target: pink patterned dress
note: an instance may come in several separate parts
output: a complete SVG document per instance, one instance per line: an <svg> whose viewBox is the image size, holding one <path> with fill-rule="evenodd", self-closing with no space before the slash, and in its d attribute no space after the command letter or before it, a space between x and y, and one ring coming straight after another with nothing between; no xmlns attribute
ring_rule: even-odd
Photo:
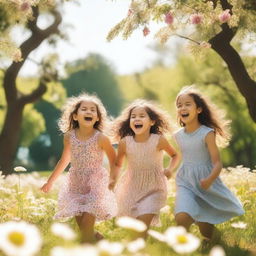
<svg viewBox="0 0 256 256"><path fill-rule="evenodd" d="M135 142L133 136L125 136L127 161L128 164L127 169L122 176L119 181L115 191L118 205L118 216L128 216L136 218L137 217L146 214L154 214L158 215L161 208L166 205L167 195L167 180L163 171L163 153L157 149L160 135L155 134L151 134L149 138L146 142L142 143ZM157 215L152 224L157 224L158 220Z"/></svg>
<svg viewBox="0 0 256 256"><path fill-rule="evenodd" d="M81 215L86 212L95 216L97 220L104 220L109 219L115 216L117 212L117 206L114 193L108 189L109 179L109 173L103 166L103 158L104 154L102 150L98 145L98 137L101 133L97 131L90 138L83 142L76 138L74 129L70 133L71 155L71 165L64 184L59 193L58 202L58 210L54 218L57 219Z"/></svg>

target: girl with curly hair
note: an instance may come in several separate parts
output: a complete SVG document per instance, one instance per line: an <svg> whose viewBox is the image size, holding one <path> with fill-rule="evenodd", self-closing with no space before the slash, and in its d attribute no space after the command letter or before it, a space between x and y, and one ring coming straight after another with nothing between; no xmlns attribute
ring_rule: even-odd
<svg viewBox="0 0 256 256"><path fill-rule="evenodd" d="M100 99L93 95L83 93L76 97L72 97L68 99L63 109L62 115L59 121L59 127L64 135L64 146L62 155L53 172L46 183L40 190L48 192L57 178L71 162L71 165L65 183L60 190L58 200L58 211L55 217L57 219L69 217L75 217L82 234L82 238L84 242L93 242L96 238L100 236L98 233L94 234L94 225L96 220L106 220L116 215L117 207L114 194L109 188L109 172L103 166L103 156L105 152L108 158L111 171L110 176L113 176L116 155L109 139L102 133L107 119L107 113Z"/></svg>
<svg viewBox="0 0 256 256"><path fill-rule="evenodd" d="M159 210L166 204L167 194L167 181L166 177L170 177L174 169L178 163L178 156L176 150L172 147L164 136L165 133L171 131L168 114L155 104L145 100L136 100L127 107L115 121L113 127L113 131L115 139L120 140L118 148L116 163L117 168L121 167L125 156L127 159L127 169L124 174L120 179L115 190L118 206L118 216L129 216L141 220L149 227L150 224L156 224L158 219ZM163 164L163 151L165 151L172 159L168 167L164 171ZM113 183L117 182L114 179Z"/></svg>

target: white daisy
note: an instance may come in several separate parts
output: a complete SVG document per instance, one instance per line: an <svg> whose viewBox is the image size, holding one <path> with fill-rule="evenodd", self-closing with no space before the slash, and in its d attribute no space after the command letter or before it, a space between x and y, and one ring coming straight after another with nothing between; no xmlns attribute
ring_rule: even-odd
<svg viewBox="0 0 256 256"><path fill-rule="evenodd" d="M75 233L67 224L59 223L53 223L51 227L51 232L55 235L67 240L72 240L76 238L76 234Z"/></svg>
<svg viewBox="0 0 256 256"><path fill-rule="evenodd" d="M235 228L244 229L247 227L247 224L243 222L235 222L237 223L232 223L231 226Z"/></svg>
<svg viewBox="0 0 256 256"><path fill-rule="evenodd" d="M188 233L184 227L179 226L177 227L171 227L166 230L165 235L167 243L178 253L182 254L183 253L190 253L196 250L200 245L200 240L192 234Z"/></svg>
<svg viewBox="0 0 256 256"><path fill-rule="evenodd" d="M211 250L209 254L209 256L224 256L226 255L224 249L220 246L216 245L218 246L214 246Z"/></svg>
<svg viewBox="0 0 256 256"><path fill-rule="evenodd" d="M116 242L110 242L106 240L100 240L102 241L98 242L97 246L100 252L100 254L106 255L120 255L124 249L124 245L122 243Z"/></svg>
<svg viewBox="0 0 256 256"><path fill-rule="evenodd" d="M139 238L127 244L126 246L129 252L134 253L138 252L139 250L144 249L146 244L143 238Z"/></svg>
<svg viewBox="0 0 256 256"><path fill-rule="evenodd" d="M58 246L53 248L50 253L51 256L83 256L87 255L92 256L99 256L99 253L96 247L89 245L85 245L87 246L77 246L73 248L66 248L60 247Z"/></svg>
<svg viewBox="0 0 256 256"><path fill-rule="evenodd" d="M130 229L139 232L144 232L147 228L146 224L143 222L139 220L126 216L122 217L119 217L116 221L116 225L118 226L126 229Z"/></svg>
<svg viewBox="0 0 256 256"><path fill-rule="evenodd" d="M152 237L158 240L158 241L165 242L166 242L165 234L164 236L163 234L158 232L154 230L148 230L148 234Z"/></svg>
<svg viewBox="0 0 256 256"><path fill-rule="evenodd" d="M31 256L36 254L40 250L42 242L40 234L36 226L31 224L29 224L23 221L19 222L10 221L0 224L0 248L6 255L11 256Z"/></svg>
<svg viewBox="0 0 256 256"><path fill-rule="evenodd" d="M18 166L14 168L14 171L17 172L26 172L27 170L27 169L21 166Z"/></svg>

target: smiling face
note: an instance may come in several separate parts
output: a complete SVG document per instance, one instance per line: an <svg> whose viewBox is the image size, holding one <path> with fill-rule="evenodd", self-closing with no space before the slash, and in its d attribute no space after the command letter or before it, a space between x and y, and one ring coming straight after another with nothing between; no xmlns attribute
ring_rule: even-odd
<svg viewBox="0 0 256 256"><path fill-rule="evenodd" d="M90 101L82 101L76 113L73 114L73 119L78 122L80 127L82 126L87 127L93 127L96 122L99 121L98 113L96 104Z"/></svg>
<svg viewBox="0 0 256 256"><path fill-rule="evenodd" d="M136 135L140 135L145 133L149 133L150 131L151 126L154 125L155 122L151 120L147 112L144 107L136 107L131 111L130 120L130 127Z"/></svg>
<svg viewBox="0 0 256 256"><path fill-rule="evenodd" d="M184 125L186 125L196 120L197 122L199 113L201 113L202 109L198 107L197 106L195 102L193 97L188 94L181 94L177 99L176 104L178 115L178 117Z"/></svg>

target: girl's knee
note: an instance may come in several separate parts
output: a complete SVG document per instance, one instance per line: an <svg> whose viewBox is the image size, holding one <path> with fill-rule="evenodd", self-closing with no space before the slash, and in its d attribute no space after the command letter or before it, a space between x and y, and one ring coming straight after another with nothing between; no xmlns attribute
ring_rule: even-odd
<svg viewBox="0 0 256 256"><path fill-rule="evenodd" d="M175 215L175 220L177 224L178 225L186 227L188 229L189 227L194 221L190 215L184 212L182 212Z"/></svg>

